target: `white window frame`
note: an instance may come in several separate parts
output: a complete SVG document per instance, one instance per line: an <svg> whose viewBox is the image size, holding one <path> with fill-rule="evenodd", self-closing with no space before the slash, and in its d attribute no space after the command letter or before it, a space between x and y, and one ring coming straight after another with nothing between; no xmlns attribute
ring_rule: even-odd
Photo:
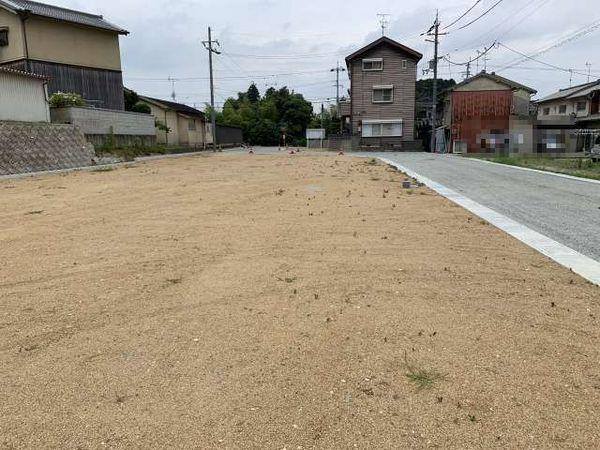
<svg viewBox="0 0 600 450"><path fill-rule="evenodd" d="M392 85L377 85L372 87L372 103L393 103L394 101L394 86ZM389 100L375 100L375 91L377 90L391 90L391 99Z"/></svg>
<svg viewBox="0 0 600 450"><path fill-rule="evenodd" d="M384 61L383 63L383 58L367 58L362 60L362 70L366 72L379 71L383 71ZM365 62L371 62L369 63L380 62L382 67L378 68L373 68L369 69L365 68Z"/></svg>
<svg viewBox="0 0 600 450"><path fill-rule="evenodd" d="M403 119L373 119L369 120L363 120L362 125L361 136L367 138L371 137L375 138L396 137L403 137ZM381 133L373 135L372 130L372 125L384 125L387 124L400 124L400 133L385 134ZM365 133L368 127L371 131L370 133ZM383 130L383 127L380 127L380 130Z"/></svg>

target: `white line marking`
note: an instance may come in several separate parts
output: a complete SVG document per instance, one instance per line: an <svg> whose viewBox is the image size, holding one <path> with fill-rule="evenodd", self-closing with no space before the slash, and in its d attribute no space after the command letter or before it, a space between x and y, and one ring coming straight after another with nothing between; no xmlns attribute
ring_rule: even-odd
<svg viewBox="0 0 600 450"><path fill-rule="evenodd" d="M420 175L412 170L386 158L380 157L380 160L396 168L429 187L438 193L483 219L529 246L595 284L600 286L600 262L586 256L527 227L454 191L440 184Z"/></svg>
<svg viewBox="0 0 600 450"><path fill-rule="evenodd" d="M598 184L600 184L600 180L578 177L561 173L554 172L524 167L510 165L482 159L476 158L468 158L450 154L446 156L457 158L462 158L466 160L477 161L482 163L491 164L508 168L519 170L532 172L564 178L576 181Z"/></svg>

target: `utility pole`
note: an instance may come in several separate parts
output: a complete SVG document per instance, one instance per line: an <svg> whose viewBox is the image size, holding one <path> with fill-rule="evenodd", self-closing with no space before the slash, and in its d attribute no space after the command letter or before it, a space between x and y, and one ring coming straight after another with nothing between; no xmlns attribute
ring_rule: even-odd
<svg viewBox="0 0 600 450"><path fill-rule="evenodd" d="M471 61L468 61L466 67L466 79L470 78L471 73L470 71L471 65Z"/></svg>
<svg viewBox="0 0 600 450"><path fill-rule="evenodd" d="M203 41L202 43L209 53L210 86L211 108L211 123L213 146L213 150L216 151L217 147L216 113L215 107L214 94L214 87L213 64L213 53L219 55L221 52L213 48L213 43L220 47L220 43L216 40L212 40L211 27L208 27L208 41Z"/></svg>
<svg viewBox="0 0 600 450"><path fill-rule="evenodd" d="M433 80L432 97L432 125L430 146L431 148L431 152L434 153L436 149L436 135L437 109L437 88L438 66L439 35L440 37L439 28L440 24L438 11L436 11L436 17L433 25L426 34L435 38L432 40L425 39L429 42L434 42L433 74L434 74ZM441 33L442 35L447 33Z"/></svg>
<svg viewBox="0 0 600 450"><path fill-rule="evenodd" d="M329 70L332 72L336 72L336 109L337 109L336 113L338 118L340 122L340 134L343 130L343 126L341 118L340 109L340 94L339 96L340 85L339 76L340 72L344 72L347 70L346 69L340 66L339 62L338 60L336 67L336 68Z"/></svg>

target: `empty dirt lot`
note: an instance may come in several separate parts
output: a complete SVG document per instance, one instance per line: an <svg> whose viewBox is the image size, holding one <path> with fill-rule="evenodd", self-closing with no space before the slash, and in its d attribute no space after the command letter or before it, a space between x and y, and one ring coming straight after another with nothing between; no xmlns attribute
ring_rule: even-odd
<svg viewBox="0 0 600 450"><path fill-rule="evenodd" d="M150 162L111 171L0 181L0 448L288 448L598 448L600 444L600 290L425 188L402 190L403 174L364 158L304 155L216 155Z"/></svg>

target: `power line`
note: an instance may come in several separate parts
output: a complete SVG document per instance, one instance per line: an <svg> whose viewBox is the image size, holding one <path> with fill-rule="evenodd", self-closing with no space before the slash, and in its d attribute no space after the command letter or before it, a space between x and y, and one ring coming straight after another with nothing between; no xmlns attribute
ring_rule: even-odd
<svg viewBox="0 0 600 450"><path fill-rule="evenodd" d="M230 56L240 58L265 59L279 59L283 60L292 59L305 59L314 58L329 57L346 53L345 51L338 51L336 52L332 52L320 54L308 53L310 54L300 54L278 55L256 55L233 53L223 53Z"/></svg>
<svg viewBox="0 0 600 450"><path fill-rule="evenodd" d="M532 57L526 54L511 48L501 43L497 44L501 46L506 49L527 59L544 65L559 71L570 72L577 73L581 75L587 76L587 74L580 73L572 69L561 67Z"/></svg>
<svg viewBox="0 0 600 450"><path fill-rule="evenodd" d="M288 76L305 75L330 72L328 70L324 69L322 70L303 71L295 72L265 74L249 74L242 76L219 77L220 80L233 80L269 78L276 76ZM124 78L128 80L135 81L170 82L172 80L179 82L202 81L207 81L210 77L171 77L171 80L167 77L159 78L149 78L131 77L125 76Z"/></svg>
<svg viewBox="0 0 600 450"><path fill-rule="evenodd" d="M559 40L548 46L536 51L530 55L526 55L513 61L505 66L501 70L508 69L523 62L528 59L531 59L546 53L561 46L574 41L600 28L600 20L597 20L577 30L568 36Z"/></svg>
<svg viewBox="0 0 600 450"><path fill-rule="evenodd" d="M478 60L489 52L498 43L494 42L487 48L482 52L475 58L472 58L465 62L461 63L459 63L452 61L446 56L443 57L446 61L453 65L462 66L468 65L469 64Z"/></svg>
<svg viewBox="0 0 600 450"><path fill-rule="evenodd" d="M457 30L461 30L471 25L487 15L490 12L498 6L503 0L498 0L495 4L479 16L470 22L457 29Z"/></svg>
<svg viewBox="0 0 600 450"><path fill-rule="evenodd" d="M466 44L460 47L455 49L455 51L461 51L472 48L479 45L480 42L485 42L491 40L491 36L494 35L495 31L501 28L506 22L510 20L512 24L510 28L497 36L494 40L498 40L525 20L544 6L549 0L541 0L536 10L536 0L532 0L527 6L523 7L520 5L513 10L509 11L507 16L495 25L479 35L475 39L471 40ZM514 22L515 18L521 14L523 14L522 18L516 22ZM529 12L530 6L534 6L535 12L533 9Z"/></svg>
<svg viewBox="0 0 600 450"><path fill-rule="evenodd" d="M452 26L458 22L463 18L477 6L482 0L477 0L471 7L454 21L445 27L443 28L446 29Z"/></svg>

